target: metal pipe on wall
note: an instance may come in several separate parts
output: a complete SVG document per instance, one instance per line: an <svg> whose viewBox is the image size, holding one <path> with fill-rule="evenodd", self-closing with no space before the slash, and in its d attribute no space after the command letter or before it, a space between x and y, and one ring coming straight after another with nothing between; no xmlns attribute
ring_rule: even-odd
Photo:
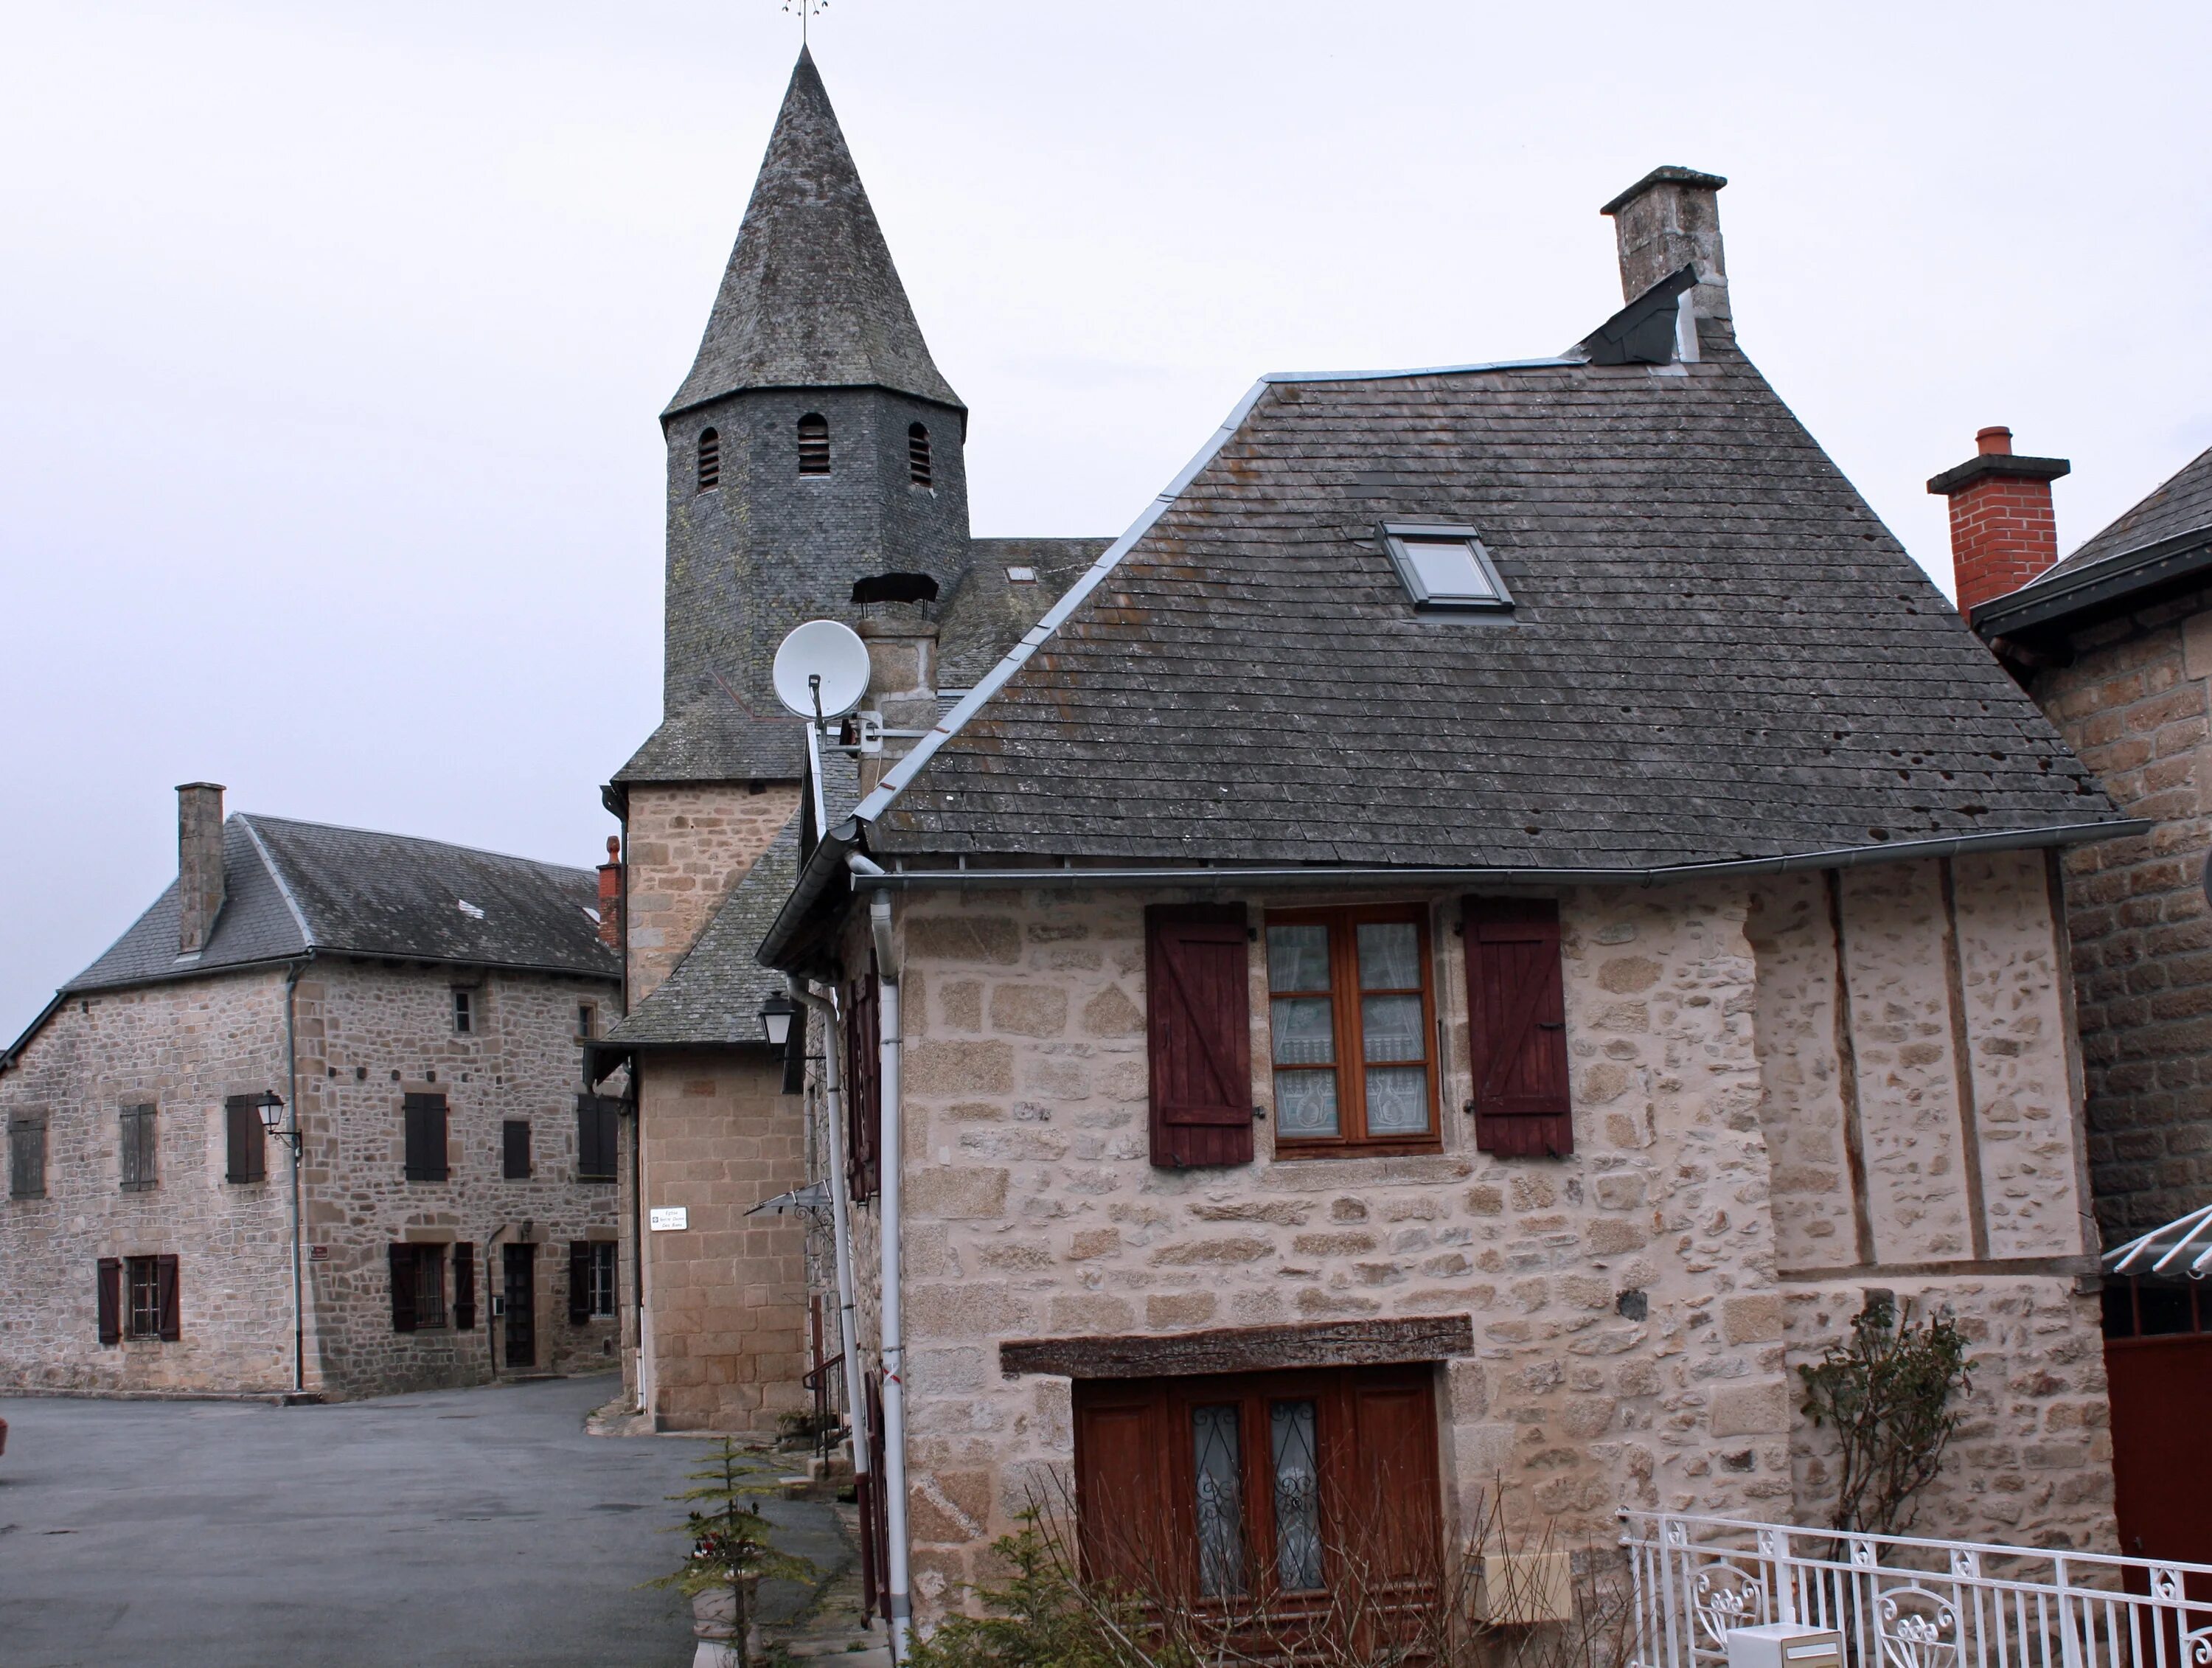
<svg viewBox="0 0 2212 1668"><path fill-rule="evenodd" d="M866 1424L860 1364L846 1178L840 1174L840 1156L847 1150L841 1090L839 1052L841 1032L839 1013L834 996L818 994L795 976L788 981L792 996L823 1017L825 1027L823 1087L830 1129L830 1148L824 1177L832 1203L834 1258L839 1303L839 1327L856 1482L869 1472Z"/></svg>

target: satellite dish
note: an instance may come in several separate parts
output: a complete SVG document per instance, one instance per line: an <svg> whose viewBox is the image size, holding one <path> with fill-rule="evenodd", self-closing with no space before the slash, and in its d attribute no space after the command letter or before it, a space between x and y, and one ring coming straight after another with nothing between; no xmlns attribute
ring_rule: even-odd
<svg viewBox="0 0 2212 1668"><path fill-rule="evenodd" d="M807 719L841 717L856 709L867 690L872 666L866 643L852 629L836 620L817 619L797 625L783 640L774 659L773 682L777 698L792 712Z"/></svg>

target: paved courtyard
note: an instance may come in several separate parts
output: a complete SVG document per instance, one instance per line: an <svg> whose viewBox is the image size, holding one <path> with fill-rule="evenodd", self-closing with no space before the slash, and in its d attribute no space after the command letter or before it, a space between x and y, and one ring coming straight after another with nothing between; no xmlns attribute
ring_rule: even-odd
<svg viewBox="0 0 2212 1668"><path fill-rule="evenodd" d="M0 1467L0 1661L13 1668L158 1664L161 1668L301 1668L304 1664L398 1668L680 1668L693 1659L689 1608L671 1593L636 1589L681 1557L682 1538L655 1531L681 1517L666 1501L710 1447L698 1440L589 1437L584 1415L619 1390L612 1376L486 1387L320 1407L27 1398L0 1401L11 1431ZM839 1549L827 1507L777 1505L769 1508L790 1549L835 1561Z"/></svg>

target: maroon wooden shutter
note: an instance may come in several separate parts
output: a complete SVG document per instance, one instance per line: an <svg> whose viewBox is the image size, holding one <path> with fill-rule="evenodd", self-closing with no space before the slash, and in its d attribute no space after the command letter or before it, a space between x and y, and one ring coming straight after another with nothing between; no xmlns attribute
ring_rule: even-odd
<svg viewBox="0 0 2212 1668"><path fill-rule="evenodd" d="M410 1245L393 1244L387 1246L391 1283L393 1330L410 1334L416 1328L415 1248Z"/></svg>
<svg viewBox="0 0 2212 1668"><path fill-rule="evenodd" d="M848 1181L851 1196L857 1202L874 1197L878 1189L878 1150L881 1111L879 1079L880 1022L878 977L872 967L868 975L848 986L847 1004L845 1094L848 1146Z"/></svg>
<svg viewBox="0 0 2212 1668"><path fill-rule="evenodd" d="M586 1241L571 1241L568 1246L568 1318L571 1324L580 1325L588 1322L591 1313L592 1245Z"/></svg>
<svg viewBox="0 0 2212 1668"><path fill-rule="evenodd" d="M104 1347L119 1344L121 1334L122 1267L120 1259L103 1257L97 1261L97 1318L99 1343Z"/></svg>
<svg viewBox="0 0 2212 1668"><path fill-rule="evenodd" d="M1158 1592L1163 1585L1182 1586L1188 1580L1187 1550L1175 1543L1183 1514L1170 1498L1172 1419L1157 1383L1105 1380L1077 1384L1073 1411L1077 1515L1083 1574L1091 1580L1133 1592ZM1190 1441L1186 1415L1182 1440Z"/></svg>
<svg viewBox="0 0 2212 1668"><path fill-rule="evenodd" d="M1384 1581L1433 1583L1440 1572L1442 1532L1437 1436L1431 1369L1418 1367L1350 1374L1347 1383L1355 1453L1349 1474L1351 1526L1362 1544L1363 1557L1371 1575Z"/></svg>
<svg viewBox="0 0 2212 1668"><path fill-rule="evenodd" d="M1556 900L1473 898L1467 900L1464 931L1470 1016L1477 1148L1503 1157L1567 1156L1573 1148L1558 909Z"/></svg>
<svg viewBox="0 0 2212 1668"><path fill-rule="evenodd" d="M1172 1168L1247 1163L1253 1158L1248 944L1244 908L1237 905L1149 906L1146 911L1152 1164Z"/></svg>
<svg viewBox="0 0 2212 1668"><path fill-rule="evenodd" d="M160 1336L162 1341L176 1342L180 1340L180 1309L179 1284L179 1258L173 1255L162 1255L156 1258L156 1288Z"/></svg>
<svg viewBox="0 0 2212 1668"><path fill-rule="evenodd" d="M475 1283L475 1245L468 1243L457 1243L453 1249L453 1324L458 1330L471 1330L476 1325Z"/></svg>

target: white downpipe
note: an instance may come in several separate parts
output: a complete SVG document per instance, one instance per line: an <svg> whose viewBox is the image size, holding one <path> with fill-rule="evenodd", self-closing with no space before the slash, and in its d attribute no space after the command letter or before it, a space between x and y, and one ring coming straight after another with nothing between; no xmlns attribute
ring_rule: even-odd
<svg viewBox="0 0 2212 1668"><path fill-rule="evenodd" d="M887 892L876 892L870 898L870 922L876 956L880 1023L879 1087L881 1111L878 1202L882 1259L880 1332L884 1369L884 1475L882 1482L885 1513L890 1638L894 1663L908 1660L911 1634L901 1254L902 1113L902 1024L897 962L892 953L890 898ZM878 866L855 852L847 861L856 874L883 873Z"/></svg>
<svg viewBox="0 0 2212 1668"><path fill-rule="evenodd" d="M823 1062L823 1089L830 1131L826 1181L832 1202L834 1257L839 1306L840 1344L851 1431L855 1479L869 1475L869 1443L858 1346L850 1230L842 1156L847 1151L840 1080L841 1023L834 995L819 995L794 976L788 983L793 997L823 1017L826 1036Z"/></svg>

